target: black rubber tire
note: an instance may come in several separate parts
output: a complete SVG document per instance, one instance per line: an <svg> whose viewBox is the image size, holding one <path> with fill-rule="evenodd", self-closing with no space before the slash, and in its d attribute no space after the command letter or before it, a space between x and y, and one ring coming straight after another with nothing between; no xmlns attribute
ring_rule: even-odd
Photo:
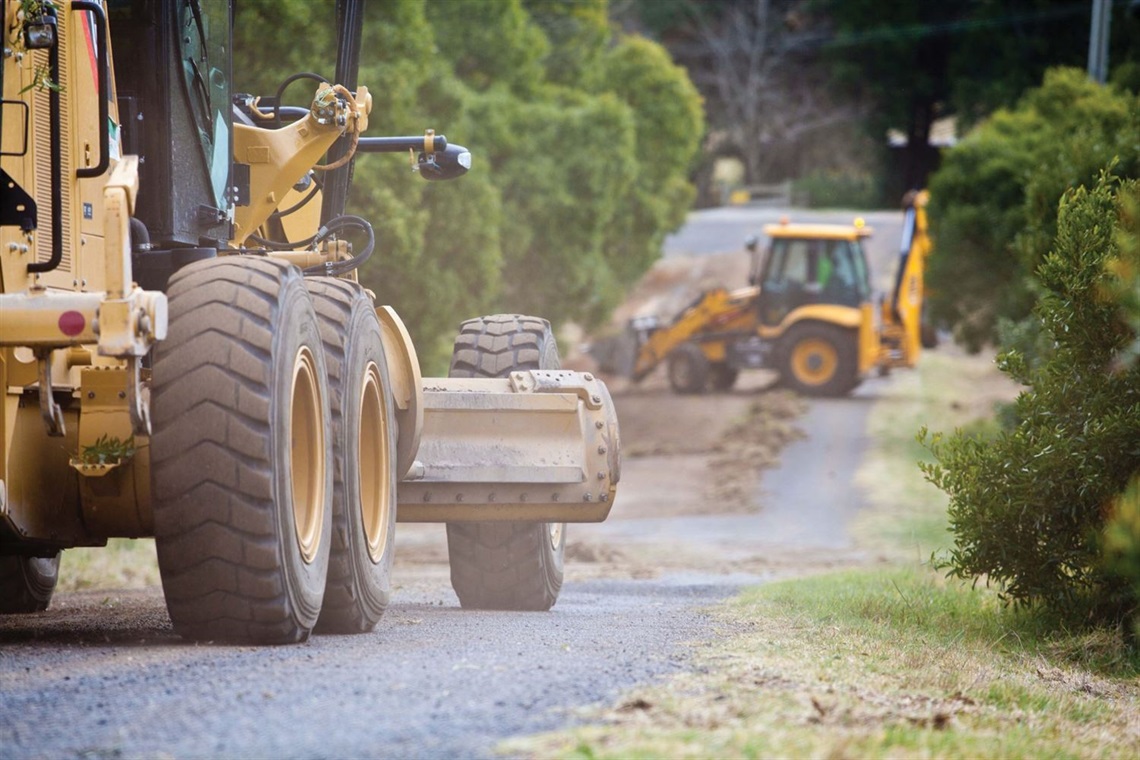
<svg viewBox="0 0 1140 760"><path fill-rule="evenodd" d="M273 259L233 256L190 264L172 276L168 293L170 316L168 337L156 346L152 385L152 471L157 557L168 609L176 632L187 638L281 645L305 640L318 619L324 594L331 540L333 470L327 373L316 316L299 269Z"/></svg>
<svg viewBox="0 0 1140 760"><path fill-rule="evenodd" d="M710 363L708 384L713 391L720 392L725 392L731 390L738 378L739 374L739 370L723 362Z"/></svg>
<svg viewBox="0 0 1140 760"><path fill-rule="evenodd" d="M922 348L932 350L939 346L940 341L937 329L931 324L927 322L923 322L920 326L920 343Z"/></svg>
<svg viewBox="0 0 1140 760"><path fill-rule="evenodd" d="M391 572L395 543L397 492L395 409L381 335L381 327L371 298L355 283L336 278L312 277L305 279L317 315L324 346L329 381L334 460L333 536L324 601L315 632L320 633L360 633L372 630L390 604Z"/></svg>
<svg viewBox="0 0 1140 760"><path fill-rule="evenodd" d="M557 600L563 581L566 526L528 522L454 522L446 524L452 584L463 608L544 611L550 609ZM453 377L505 377L515 369L556 369L561 367L557 346L548 322L542 319L517 315L493 315L465 321L455 342L449 375Z"/></svg>
<svg viewBox="0 0 1140 760"><path fill-rule="evenodd" d="M780 375L783 382L798 393L809 396L826 397L837 397L850 393L858 383L858 348L856 332L817 322L793 326L781 342L780 351Z"/></svg>
<svg viewBox="0 0 1140 760"><path fill-rule="evenodd" d="M667 369L668 379L671 387L677 394L695 394L704 392L708 383L710 368L710 363L699 346L693 343L682 343L669 353L667 361Z"/></svg>
<svg viewBox="0 0 1140 760"><path fill-rule="evenodd" d="M40 612L48 608L58 579L60 552L50 557L38 557L10 554L0 555L0 614L22 614Z"/></svg>

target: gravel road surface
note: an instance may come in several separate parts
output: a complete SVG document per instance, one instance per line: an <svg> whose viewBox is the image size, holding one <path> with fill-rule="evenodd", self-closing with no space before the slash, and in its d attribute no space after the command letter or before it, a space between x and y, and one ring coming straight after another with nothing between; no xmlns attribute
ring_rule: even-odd
<svg viewBox="0 0 1140 760"><path fill-rule="evenodd" d="M498 739L565 726L575 706L613 702L622 690L686 666L686 643L713 635L702 607L735 591L731 578L662 578L654 580L570 582L552 613L461 612L447 587L399 592L377 631L370 635L313 637L306 645L275 648L189 645L172 635L158 591L67 594L48 614L16 623L7 619L0 630L0 756L7 758L68 757L489 757Z"/></svg>

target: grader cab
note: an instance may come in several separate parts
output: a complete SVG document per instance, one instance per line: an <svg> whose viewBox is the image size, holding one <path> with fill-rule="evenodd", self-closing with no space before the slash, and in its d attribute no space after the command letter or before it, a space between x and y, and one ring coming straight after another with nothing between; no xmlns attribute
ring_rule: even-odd
<svg viewBox="0 0 1140 760"><path fill-rule="evenodd" d="M337 0L338 56L334 78L298 73L264 98L233 87L231 0L52 1L2 0L4 30L0 228L0 562L0 614L46 609L58 575L61 550L105 544L109 538L154 536L168 610L176 631L189 638L271 643L303 641L311 631L362 632L374 627L389 602L396 521L446 522L453 585L463 607L541 610L555 604L561 584L566 523L605 520L621 473L617 420L606 387L592 375L562 370L550 325L538 317L495 315L465 321L456 339L449 378L422 378L412 342L395 309L375 303L356 275L377 245L372 222L345 212L352 162L371 152L409 154L424 179L453 179L471 168L471 153L431 131L410 137L366 136L373 96L357 80L364 6L359 0ZM285 106L282 93L290 86L314 92L308 107Z"/></svg>

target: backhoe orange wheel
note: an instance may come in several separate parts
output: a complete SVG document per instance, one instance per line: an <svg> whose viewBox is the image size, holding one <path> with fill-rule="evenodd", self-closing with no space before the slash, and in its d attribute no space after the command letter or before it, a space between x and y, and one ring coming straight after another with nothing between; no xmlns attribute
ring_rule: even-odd
<svg viewBox="0 0 1140 760"><path fill-rule="evenodd" d="M383 615L390 601L397 494L397 432L394 404L381 336L382 330L373 301L358 284L332 277L309 277L305 282L317 312L329 376L335 468L333 507L333 540L324 603L316 629L317 633L358 633L371 630Z"/></svg>
<svg viewBox="0 0 1140 760"><path fill-rule="evenodd" d="M830 325L814 323L792 327L782 344L782 360L780 370L782 380L796 391L806 395L821 396L839 396L850 392L857 383L857 338L854 332Z"/></svg>
<svg viewBox="0 0 1140 760"><path fill-rule="evenodd" d="M815 386L823 385L833 378L838 368L839 362L837 349L831 343L819 338L809 338L799 342L794 346L791 361L791 368L798 382L806 385Z"/></svg>

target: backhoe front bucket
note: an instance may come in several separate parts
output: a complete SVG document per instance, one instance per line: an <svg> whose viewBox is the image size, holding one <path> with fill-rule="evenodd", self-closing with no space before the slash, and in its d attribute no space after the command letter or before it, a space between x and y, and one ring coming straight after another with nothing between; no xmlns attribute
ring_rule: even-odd
<svg viewBox="0 0 1140 760"><path fill-rule="evenodd" d="M613 404L605 385L590 374L561 370L519 370L502 379L424 379L424 426L415 462L399 486L398 520L405 522L504 521L569 522L599 522L607 519L620 477L619 426Z"/></svg>

